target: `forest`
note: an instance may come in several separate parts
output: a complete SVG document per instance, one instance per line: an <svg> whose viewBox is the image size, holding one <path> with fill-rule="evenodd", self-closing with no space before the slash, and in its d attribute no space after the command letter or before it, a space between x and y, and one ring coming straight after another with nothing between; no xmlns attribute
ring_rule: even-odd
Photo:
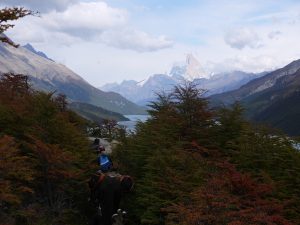
<svg viewBox="0 0 300 225"><path fill-rule="evenodd" d="M258 125L253 125L243 119L243 108L236 102L232 107L213 110L209 108L207 100L202 97L203 91L191 84L176 86L171 94L161 94L156 102L151 103L150 118L146 123L138 124L136 133L125 140L114 153L114 160L118 161L121 172L133 175L136 182L134 193L127 199L125 205L130 213L129 224L149 224L156 225L169 224L204 224L208 225L223 224L237 225L272 224L300 224L299 194L300 182L299 176L300 170L300 153L292 147L291 140L279 131Z"/></svg>
<svg viewBox="0 0 300 225"><path fill-rule="evenodd" d="M157 101L153 102L149 111L150 118L147 122L137 124L137 132L122 138L121 143L113 153L113 160L120 173L131 175L135 181L134 191L123 202L122 208L128 210L127 224L236 224L276 224L280 225L299 224L300 220L299 204L300 200L299 190L300 186L300 153L292 147L291 139L277 131L269 128L252 125L243 119L243 110L237 102L231 109L226 108L215 110L209 109L207 100L202 97L203 91L191 84L174 87L173 93L159 95ZM0 83L0 142L1 150L0 165L1 169L0 190L0 218L3 224L86 224L94 211L88 200L89 191L87 185L87 181L92 173L96 171L96 165L93 161L95 157L89 146L86 129L88 123L73 112L68 110L65 96L35 91L30 87L27 76L11 74L3 74Z"/></svg>
<svg viewBox="0 0 300 225"><path fill-rule="evenodd" d="M293 148L293 141L282 132L271 128L252 124L244 119L242 106L237 102L229 108L211 109L206 98L202 97L205 92L189 82L175 87L170 93L159 93L156 101L149 105L149 119L144 123L139 123L136 128L136 132L122 137L112 156L115 166L120 173L132 176L135 182L134 190L122 201L122 209L128 211L126 225L171 225L175 224L188 225L257 225L285 225L300 224L300 152ZM35 90L31 87L27 75L7 73L1 75L0 88L0 225L50 225L70 224L75 225L87 224L94 212L92 205L88 202L89 192L87 181L97 169L94 153L90 149L87 130L89 122L69 110L66 96L58 93L47 93ZM30 15L30 11L20 11L15 18ZM4 11L0 13L4 21L12 18ZM11 26L1 27L1 33ZM5 37L0 40L10 42Z"/></svg>

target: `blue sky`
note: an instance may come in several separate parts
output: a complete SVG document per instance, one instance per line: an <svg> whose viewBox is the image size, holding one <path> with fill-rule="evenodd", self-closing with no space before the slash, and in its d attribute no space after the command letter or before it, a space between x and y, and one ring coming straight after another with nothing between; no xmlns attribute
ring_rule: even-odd
<svg viewBox="0 0 300 225"><path fill-rule="evenodd" d="M100 86L109 82L120 82L125 79L142 80L155 73L168 73L173 65L185 61L186 54L191 53L199 60L207 74L235 70L240 70L258 72L278 68L300 57L300 46L298 42L300 35L300 1L292 0L174 0L109 0L105 1L93 0L2 0L2 6L17 5L22 5L41 12L42 18L29 17L17 22L16 27L9 32L10 37L21 44L29 42L36 48L43 51L56 61L65 64L95 86Z"/></svg>

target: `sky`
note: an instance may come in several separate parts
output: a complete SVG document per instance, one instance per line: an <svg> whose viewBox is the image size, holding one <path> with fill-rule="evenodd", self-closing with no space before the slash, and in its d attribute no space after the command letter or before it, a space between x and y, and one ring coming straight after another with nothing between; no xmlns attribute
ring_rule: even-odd
<svg viewBox="0 0 300 225"><path fill-rule="evenodd" d="M20 44L30 43L38 50L42 51L54 60L67 66L94 86L99 87L107 83L115 82L119 83L125 80L132 80L141 81L153 74L162 73L169 73L173 65L184 62L187 54L192 53L199 61L207 74L238 70L253 72L269 71L283 66L296 59L300 59L300 0L294 0L128 0L1 0L0 6L22 6L40 12L40 17L29 16L15 22L16 26L7 33L11 39Z"/></svg>

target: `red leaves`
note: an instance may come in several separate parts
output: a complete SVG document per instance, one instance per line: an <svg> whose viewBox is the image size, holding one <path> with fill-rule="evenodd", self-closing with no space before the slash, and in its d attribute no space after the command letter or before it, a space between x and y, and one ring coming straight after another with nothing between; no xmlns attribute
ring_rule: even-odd
<svg viewBox="0 0 300 225"><path fill-rule="evenodd" d="M283 206L271 198L272 188L270 185L257 183L247 174L243 174L237 171L233 165L227 162L225 162L219 165L219 172L211 175L206 184L193 192L190 196L190 201L186 204L180 203L169 208L170 215L168 217L168 224L172 224L176 220L181 221L177 224L209 224L252 225L260 224L273 225L288 225L293 224L285 219L282 212Z"/></svg>
<svg viewBox="0 0 300 225"><path fill-rule="evenodd" d="M30 187L26 186L26 182L33 180L33 172L30 164L28 161L28 157L22 155L18 147L13 138L8 136L3 136L5 137L0 138L0 205L4 203L15 204L20 204L22 200L24 193L32 193L33 191Z"/></svg>
<svg viewBox="0 0 300 225"><path fill-rule="evenodd" d="M59 146L55 145L46 144L39 140L35 139L34 142L35 142L33 146L31 146L32 149L38 162L38 166L43 170L40 171L42 176L46 179L56 180L60 180L64 178L70 178L75 176L75 172L71 170L70 170L72 162L73 162L73 158L71 154L59 148Z"/></svg>

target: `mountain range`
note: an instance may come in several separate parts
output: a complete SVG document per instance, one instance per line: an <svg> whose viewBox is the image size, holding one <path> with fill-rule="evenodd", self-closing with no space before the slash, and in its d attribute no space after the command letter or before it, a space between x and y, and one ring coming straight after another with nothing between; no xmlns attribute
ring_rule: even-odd
<svg viewBox="0 0 300 225"><path fill-rule="evenodd" d="M213 106L224 105L229 105L238 100L245 108L247 117L254 122L261 122L281 129L290 135L300 135L300 66L300 60L296 60L282 68L269 73L259 78L252 80L238 89L216 95L210 96L210 101Z"/></svg>
<svg viewBox="0 0 300 225"><path fill-rule="evenodd" d="M204 72L199 62L192 55L188 55L185 64L173 66L169 74L156 74L151 76L146 80L139 82L132 80L124 81L120 84L115 83L105 85L99 90L91 85L78 75L65 66L54 61L42 52L34 50L33 46L28 44L23 47L16 48L6 43L0 43L0 73L10 72L24 74L29 76L32 86L36 89L50 92L63 93L67 96L70 103L70 108L86 118L100 122L103 118L107 118L119 120L126 120L121 114L145 114L145 109L135 103L145 105L150 101L155 100L155 92L168 91L176 85L184 82L191 81L198 85L199 88L207 89L206 96L209 96L212 107L217 107L221 105L229 105L238 100L245 108L247 117L254 122L262 122L281 129L290 135L300 135L300 60L296 60L282 68L269 72L265 72L256 74L237 71L209 75Z"/></svg>
<svg viewBox="0 0 300 225"><path fill-rule="evenodd" d="M81 102L91 104L104 109L122 114L145 114L145 110L141 107L128 100L119 94L112 92L104 92L92 86L77 74L65 66L50 59L44 53L37 51L30 45L16 48L8 44L0 42L0 73L12 72L14 73L28 75L32 86L36 89L49 92L64 93L70 102Z"/></svg>
<svg viewBox="0 0 300 225"><path fill-rule="evenodd" d="M120 84L114 83L107 84L99 88L104 91L112 91L118 93L139 105L147 105L148 101L153 101L156 97L156 93L164 91L168 92L176 85L186 82L194 82L198 87L207 91L206 96L231 90L238 88L249 81L262 76L266 74L266 72L257 74L253 73L247 73L239 71L234 71L226 73L212 74L205 73L198 60L192 55L188 54L186 58L186 63L182 65L174 65L171 69L169 74L155 74L149 77L147 80L140 82L132 80L126 80L121 82Z"/></svg>

